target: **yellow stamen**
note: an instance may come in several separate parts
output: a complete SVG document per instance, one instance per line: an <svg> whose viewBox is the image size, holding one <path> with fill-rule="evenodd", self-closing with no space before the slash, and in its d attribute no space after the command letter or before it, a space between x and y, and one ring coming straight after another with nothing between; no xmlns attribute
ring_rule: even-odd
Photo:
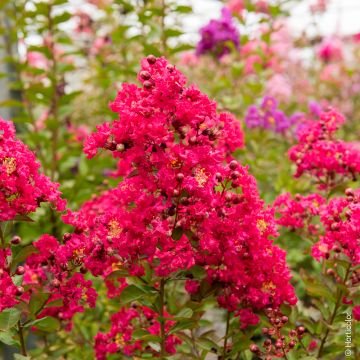
<svg viewBox="0 0 360 360"><path fill-rule="evenodd" d="M202 187L206 184L206 183L209 177L210 176L206 175L205 170L204 168L197 168L195 171L195 179L201 188Z"/></svg>
<svg viewBox="0 0 360 360"><path fill-rule="evenodd" d="M7 174L10 175L16 170L16 162L15 158L5 158L2 163L3 166L5 167L6 171Z"/></svg>
<svg viewBox="0 0 360 360"><path fill-rule="evenodd" d="M122 230L123 229L119 226L119 222L116 220L114 219L110 221L108 225L109 225L109 236L113 237L117 237L121 234Z"/></svg>

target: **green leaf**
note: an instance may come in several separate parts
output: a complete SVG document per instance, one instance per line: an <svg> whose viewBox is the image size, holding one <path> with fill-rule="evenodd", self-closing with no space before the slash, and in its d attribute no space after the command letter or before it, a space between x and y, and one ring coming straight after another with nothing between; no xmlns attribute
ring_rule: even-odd
<svg viewBox="0 0 360 360"><path fill-rule="evenodd" d="M176 325L175 325L170 329L169 334L172 334L185 329L190 329L194 327L196 323L196 321L191 319L183 319L185 320L178 321Z"/></svg>
<svg viewBox="0 0 360 360"><path fill-rule="evenodd" d="M209 339L205 338L200 338L196 340L196 342L199 346L200 347L205 350L211 351L213 349L218 349L218 348L217 344L213 341Z"/></svg>
<svg viewBox="0 0 360 360"><path fill-rule="evenodd" d="M35 293L33 292L30 299L29 305L29 309L30 313L34 315L35 314L44 306L50 295L51 294L45 293Z"/></svg>
<svg viewBox="0 0 360 360"><path fill-rule="evenodd" d="M184 233L182 228L180 226L179 228L175 228L173 232L172 233L172 237L174 240L178 240L182 237L183 233Z"/></svg>
<svg viewBox="0 0 360 360"><path fill-rule="evenodd" d="M65 12L61 14L54 17L53 20L54 24L59 24L67 21L71 18L71 14L69 12Z"/></svg>
<svg viewBox="0 0 360 360"><path fill-rule="evenodd" d="M14 360L29 360L32 358L28 356L24 356L20 354L14 354Z"/></svg>
<svg viewBox="0 0 360 360"><path fill-rule="evenodd" d="M11 332L6 332L0 331L0 342L1 342L7 345L12 346L19 346L19 342L15 339L14 338L13 334L9 333Z"/></svg>
<svg viewBox="0 0 360 360"><path fill-rule="evenodd" d="M34 220L32 220L29 216L25 215L17 215L14 217L14 221L25 222L34 222Z"/></svg>
<svg viewBox="0 0 360 360"><path fill-rule="evenodd" d="M206 271L204 268L198 265L194 265L190 270L191 274L193 275L194 279L203 279L207 276Z"/></svg>
<svg viewBox="0 0 360 360"><path fill-rule="evenodd" d="M176 317L191 318L191 317L193 314L193 310L190 308L184 308L180 310L178 314L176 314Z"/></svg>
<svg viewBox="0 0 360 360"><path fill-rule="evenodd" d="M48 316L45 317L40 319L37 319L25 325L24 327L30 327L34 326L35 327L39 330L46 332L52 332L57 330L60 326L60 322L56 319L52 317Z"/></svg>
<svg viewBox="0 0 360 360"><path fill-rule="evenodd" d="M29 245L24 247L23 247L12 260L11 269L14 270L18 264L22 262L31 254L37 252L37 250L33 245Z"/></svg>
<svg viewBox="0 0 360 360"><path fill-rule="evenodd" d="M132 338L138 340L136 339L141 339L145 336L149 335L149 332L145 330L142 329L139 329L135 330L132 334Z"/></svg>
<svg viewBox="0 0 360 360"><path fill-rule="evenodd" d="M307 284L305 287L308 293L313 296L319 297L323 297L335 302L335 298L333 294L331 292L326 286L319 284Z"/></svg>
<svg viewBox="0 0 360 360"><path fill-rule="evenodd" d="M120 297L121 299L122 304L126 304L136 300L144 296L146 293L145 291L134 285L129 285L129 286L125 288L122 292Z"/></svg>
<svg viewBox="0 0 360 360"><path fill-rule="evenodd" d="M174 10L174 12L185 14L191 13L192 12L192 8L193 7L184 5L181 5L177 6Z"/></svg>
<svg viewBox="0 0 360 360"><path fill-rule="evenodd" d="M13 277L12 275L12 280L14 285L17 286L21 286L22 284L23 279L24 275L14 275Z"/></svg>
<svg viewBox="0 0 360 360"><path fill-rule="evenodd" d="M11 328L17 323L20 318L21 312L19 309L15 308L4 309L0 314L0 330L6 331L7 330Z"/></svg>

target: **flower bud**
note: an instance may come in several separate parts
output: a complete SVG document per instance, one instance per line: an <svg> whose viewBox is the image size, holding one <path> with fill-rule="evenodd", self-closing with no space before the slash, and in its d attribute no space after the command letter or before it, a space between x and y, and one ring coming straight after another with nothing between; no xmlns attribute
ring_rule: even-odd
<svg viewBox="0 0 360 360"><path fill-rule="evenodd" d="M70 240L72 236L70 233L65 233L63 236L63 241L66 242Z"/></svg>
<svg viewBox="0 0 360 360"><path fill-rule="evenodd" d="M151 74L147 71L141 71L140 73L140 77L144 80L149 80L151 78Z"/></svg>
<svg viewBox="0 0 360 360"><path fill-rule="evenodd" d="M57 279L53 279L51 282L51 286L56 287L54 288L59 288L60 286L60 281Z"/></svg>
<svg viewBox="0 0 360 360"><path fill-rule="evenodd" d="M180 173L179 172L176 176L176 180L181 183L184 179L184 174Z"/></svg>
<svg viewBox="0 0 360 360"><path fill-rule="evenodd" d="M25 268L23 266L19 266L16 270L16 275L23 275L25 272Z"/></svg>
<svg viewBox="0 0 360 360"><path fill-rule="evenodd" d="M147 90L151 89L153 85L152 84L150 81L144 81L143 85L146 90L147 88Z"/></svg>
<svg viewBox="0 0 360 360"><path fill-rule="evenodd" d="M16 296L20 296L23 295L23 294L25 291L23 287L22 286L18 286L16 289L16 293L15 294Z"/></svg>
<svg viewBox="0 0 360 360"><path fill-rule="evenodd" d="M157 60L155 56L153 55L148 55L147 57L147 61L150 65L154 65L155 64Z"/></svg>
<svg viewBox="0 0 360 360"><path fill-rule="evenodd" d="M238 165L237 161L233 160L232 160L229 165L229 167L231 170L235 170L236 169Z"/></svg>
<svg viewBox="0 0 360 360"><path fill-rule="evenodd" d="M21 238L19 236L15 235L11 240L11 244L13 245L17 245L20 244L21 240Z"/></svg>

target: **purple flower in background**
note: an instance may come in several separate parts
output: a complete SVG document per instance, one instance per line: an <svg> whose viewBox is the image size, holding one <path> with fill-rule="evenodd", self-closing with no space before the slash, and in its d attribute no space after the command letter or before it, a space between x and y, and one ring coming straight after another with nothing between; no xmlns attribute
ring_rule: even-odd
<svg viewBox="0 0 360 360"><path fill-rule="evenodd" d="M196 55L202 55L207 53L211 53L215 55L219 58L228 53L232 50L228 43L232 43L238 50L240 46L239 37L240 35L233 21L231 13L227 8L223 8L221 18L217 20L211 20L207 25L200 29L201 38L197 46L196 51Z"/></svg>
<svg viewBox="0 0 360 360"><path fill-rule="evenodd" d="M248 111L245 117L245 121L246 125L250 128L260 127L277 132L278 133L283 133L287 130L293 125L294 119L286 116L283 111L279 110L277 101L273 97L265 96L262 101L260 107L258 107L255 105L251 105L248 109Z"/></svg>
<svg viewBox="0 0 360 360"><path fill-rule="evenodd" d="M263 118L258 109L255 105L251 105L248 109L247 115L245 117L245 122L248 128L262 127L263 125Z"/></svg>
<svg viewBox="0 0 360 360"><path fill-rule="evenodd" d="M278 108L278 104L276 100L276 99L270 96L265 96L262 101L261 105L261 109L265 111L273 111Z"/></svg>
<svg viewBox="0 0 360 360"><path fill-rule="evenodd" d="M309 101L308 106L310 112L317 117L320 117L320 113L322 112L322 108L320 104L318 102L314 101Z"/></svg>

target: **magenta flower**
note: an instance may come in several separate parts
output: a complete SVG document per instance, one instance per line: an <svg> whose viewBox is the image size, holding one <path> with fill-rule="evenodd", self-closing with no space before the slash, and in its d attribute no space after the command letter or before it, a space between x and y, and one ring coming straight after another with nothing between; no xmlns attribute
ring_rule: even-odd
<svg viewBox="0 0 360 360"><path fill-rule="evenodd" d="M239 39L240 35L233 21L231 13L228 8L223 8L221 18L217 20L211 20L207 25L200 29L201 38L197 46L196 51L196 55L203 55L209 53L215 55L218 59L231 52L231 46L239 50L240 46L240 42Z"/></svg>

